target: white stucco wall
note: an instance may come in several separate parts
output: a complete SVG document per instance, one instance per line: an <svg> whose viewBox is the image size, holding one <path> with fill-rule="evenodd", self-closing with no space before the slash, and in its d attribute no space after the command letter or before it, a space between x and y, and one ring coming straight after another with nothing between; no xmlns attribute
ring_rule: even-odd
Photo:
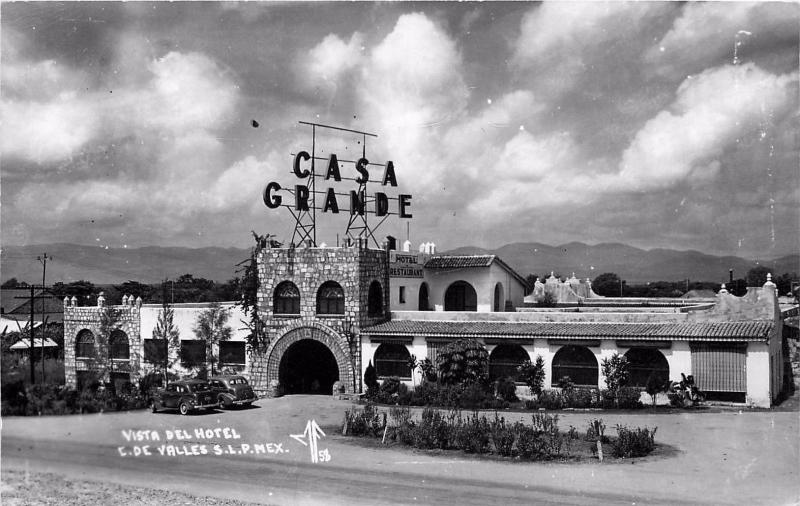
<svg viewBox="0 0 800 506"><path fill-rule="evenodd" d="M764 343L750 342L747 347L746 364L746 380L747 384L746 401L748 405L760 407L769 407L771 403L771 399L770 384L771 380L770 369L770 350L768 345Z"/></svg>
<svg viewBox="0 0 800 506"><path fill-rule="evenodd" d="M436 311L444 311L445 294L448 287L457 281L464 281L470 284L475 289L477 296L477 313L493 312L495 289L498 282L502 285L503 298L500 302L500 312L505 310L505 300L510 300L514 308L522 306L524 297L524 287L522 283L496 262L488 267L465 268L450 270L425 270L425 279L428 283L430 303Z"/></svg>

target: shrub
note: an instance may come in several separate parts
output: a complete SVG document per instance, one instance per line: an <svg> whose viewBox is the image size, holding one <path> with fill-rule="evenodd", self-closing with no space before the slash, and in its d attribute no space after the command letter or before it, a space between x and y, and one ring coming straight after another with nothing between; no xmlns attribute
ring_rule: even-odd
<svg viewBox="0 0 800 506"><path fill-rule="evenodd" d="M525 361L522 365L518 367L519 379L525 383L529 388L531 394L538 397L541 393L543 388L545 376L545 370L543 358L539 354L534 364L529 361Z"/></svg>
<svg viewBox="0 0 800 506"><path fill-rule="evenodd" d="M375 368L370 359L368 366L365 371L364 376L364 382L368 389L368 390L379 387L377 375Z"/></svg>
<svg viewBox="0 0 800 506"><path fill-rule="evenodd" d="M539 399L539 405L546 409L561 409L563 406L563 402L561 393L557 391L553 390L545 390L540 393Z"/></svg>
<svg viewBox="0 0 800 506"><path fill-rule="evenodd" d="M490 431L489 424L485 417L478 417L477 413L473 413L473 415L460 423L458 428L455 432L455 446L467 453L475 453L482 454L489 451L490 435Z"/></svg>
<svg viewBox="0 0 800 506"><path fill-rule="evenodd" d="M431 408L425 408L422 413L420 423L413 429L413 443L416 448L429 449L435 448L444 449L448 448L451 437L451 427L444 418L439 411Z"/></svg>
<svg viewBox="0 0 800 506"><path fill-rule="evenodd" d="M616 400L617 402L617 406L621 409L638 409L643 407L640 399L642 390L640 388L632 387L621 387L617 392Z"/></svg>
<svg viewBox="0 0 800 506"><path fill-rule="evenodd" d="M654 436L658 428L654 428L651 432L647 427L630 429L624 426L618 425L616 426L618 437L614 441L612 447L612 453L615 457L622 458L628 458L645 456L651 453L655 447Z"/></svg>
<svg viewBox="0 0 800 506"><path fill-rule="evenodd" d="M487 387L481 382L475 381L473 382L468 382L462 385L455 404L451 404L448 406L472 409L477 409L491 407L493 406L494 397Z"/></svg>
<svg viewBox="0 0 800 506"><path fill-rule="evenodd" d="M498 398L508 402L515 402L519 400L516 394L516 384L513 378L507 377L506 378L502 378L495 381L495 391Z"/></svg>
<svg viewBox="0 0 800 506"><path fill-rule="evenodd" d="M490 424L491 437L495 450L495 452L503 456L512 456L514 444L516 437L512 426L506 425L504 418L498 417L497 413L495 413L495 419Z"/></svg>
<svg viewBox="0 0 800 506"><path fill-rule="evenodd" d="M415 423L411 418L411 414L408 407L391 407L389 414L392 421L391 428L391 438L399 441L404 444L411 445L414 443L414 433Z"/></svg>
<svg viewBox="0 0 800 506"><path fill-rule="evenodd" d="M618 390L627 384L630 378L629 365L627 358L619 353L614 353L611 357L605 358L601 361L601 370L604 377L608 389L618 401L617 394Z"/></svg>
<svg viewBox="0 0 800 506"><path fill-rule="evenodd" d="M436 367L433 363L428 357L418 363L418 367L422 373L423 377L423 381L432 382L437 382L437 374Z"/></svg>
<svg viewBox="0 0 800 506"><path fill-rule="evenodd" d="M345 411L345 418L343 422L343 433L346 435L362 436L367 435L377 436L383 433L386 423L386 416L381 414L373 404L368 403L362 410L354 408Z"/></svg>
<svg viewBox="0 0 800 506"><path fill-rule="evenodd" d="M412 393L409 404L419 406L428 406L437 404L437 401L439 392L438 383L428 381L424 381L416 387Z"/></svg>
<svg viewBox="0 0 800 506"><path fill-rule="evenodd" d="M486 377L488 366L488 353L483 345L472 339L463 339L444 346L439 353L439 379L446 384L455 384L470 381L483 381Z"/></svg>

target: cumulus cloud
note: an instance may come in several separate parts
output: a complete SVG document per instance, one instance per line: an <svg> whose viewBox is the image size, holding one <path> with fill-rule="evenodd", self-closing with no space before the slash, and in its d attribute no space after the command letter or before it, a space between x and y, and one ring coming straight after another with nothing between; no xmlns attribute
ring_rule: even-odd
<svg viewBox="0 0 800 506"><path fill-rule="evenodd" d="M545 2L526 13L521 22L519 37L512 44L512 66L528 78L532 78L550 93L564 94L579 84L580 80L593 70L600 70L616 60L628 58L629 47L619 44L620 40L631 39L648 28L651 21L670 7L659 3L643 2Z"/></svg>
<svg viewBox="0 0 800 506"><path fill-rule="evenodd" d="M657 44L651 46L644 58L656 74L683 78L686 74L728 61L733 62L734 56L745 59L762 45L770 45L775 38L796 37L799 11L797 4L788 3L714 2L689 2L684 5L680 15L674 21L670 29ZM763 49L775 50L771 47Z"/></svg>
<svg viewBox="0 0 800 506"><path fill-rule="evenodd" d="M619 173L605 178L603 182L611 190L647 191L667 188L682 182L711 177L720 169L719 157L725 148L735 145L738 137L751 132L771 117L777 118L785 115L790 104L791 85L797 81L797 74L777 76L762 70L753 64L737 66L730 65L709 70L683 82L677 92L677 97L670 110L662 111L644 125L622 155Z"/></svg>
<svg viewBox="0 0 800 506"><path fill-rule="evenodd" d="M120 83L116 89L80 91L64 85L88 79L75 77L76 71L58 68L51 62L13 62L8 66L13 70L5 83L13 93L3 96L2 155L6 158L19 158L42 164L68 159L78 154L93 141L108 143L129 136L179 137L188 131L215 131L229 120L237 101L237 91L229 74L203 54L170 52L163 57L149 62L148 67L150 79L145 86L135 87ZM30 85L35 91L28 90L23 97L15 96L13 91L26 89ZM20 72L21 66L29 66L31 72Z"/></svg>
<svg viewBox="0 0 800 506"><path fill-rule="evenodd" d="M356 32L351 35L350 39L346 42L335 34L330 34L310 50L305 58L300 59L298 79L307 89L324 88L327 93L332 93L337 90L343 77L361 64L364 50L364 42L362 33Z"/></svg>

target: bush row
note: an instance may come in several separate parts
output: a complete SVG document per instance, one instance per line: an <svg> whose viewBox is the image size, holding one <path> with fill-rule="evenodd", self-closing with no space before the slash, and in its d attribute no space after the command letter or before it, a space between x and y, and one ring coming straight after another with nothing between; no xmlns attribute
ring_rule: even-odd
<svg viewBox="0 0 800 506"><path fill-rule="evenodd" d="M526 401L525 405L527 409L560 409L569 408L638 409L644 407L640 400L642 390L634 387L621 387L617 392L616 399L611 391L592 388L577 388L554 390L545 390L535 399Z"/></svg>
<svg viewBox="0 0 800 506"><path fill-rule="evenodd" d="M498 380L493 383L473 381L456 384L443 384L439 382L424 381L413 390L409 390L407 386L397 378L388 378L381 384L368 389L367 400L375 403L408 406L434 406L461 409L504 409L510 407L511 402L518 402L515 383L511 379ZM525 402L525 408L534 410L542 408L551 410L569 408L603 408L638 409L644 407L640 401L641 389L632 387L621 387L618 391L616 397L608 390L575 387L558 390L544 390L534 399Z"/></svg>
<svg viewBox="0 0 800 506"><path fill-rule="evenodd" d="M58 415L139 409L147 406L146 397L139 392L135 391L113 392L106 389L85 389L80 391L60 385L46 384L38 384L25 387L14 385L18 388L3 387L2 416L29 416Z"/></svg>
<svg viewBox="0 0 800 506"><path fill-rule="evenodd" d="M343 431L344 435L382 437L385 433L386 439L422 449L460 450L467 453L493 454L530 460L546 460L570 456L571 438L558 432L558 415L536 413L532 415L532 425L527 425L520 422L508 423L496 413L493 420L475 413L464 418L460 411L453 410L446 414L432 408L425 408L419 420L414 420L408 407L393 407L390 411L390 421L372 405L368 404L361 410L354 408L345 412Z"/></svg>

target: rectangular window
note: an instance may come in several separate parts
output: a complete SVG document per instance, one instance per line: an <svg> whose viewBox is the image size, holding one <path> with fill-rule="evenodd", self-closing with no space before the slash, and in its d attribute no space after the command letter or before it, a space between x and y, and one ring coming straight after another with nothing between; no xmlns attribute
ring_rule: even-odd
<svg viewBox="0 0 800 506"><path fill-rule="evenodd" d="M144 339L144 361L147 362L157 364L164 364L167 357L167 339Z"/></svg>
<svg viewBox="0 0 800 506"><path fill-rule="evenodd" d="M400 286L399 289L399 303L404 304L406 303L406 287L404 286Z"/></svg>
<svg viewBox="0 0 800 506"><path fill-rule="evenodd" d="M228 342L220 342L219 347L219 360L220 364L238 364L245 365L245 342L240 342L230 341Z"/></svg>
<svg viewBox="0 0 800 506"><path fill-rule="evenodd" d="M185 367L191 367L203 364L206 360L206 350L205 341L201 340L182 340L181 343L181 352L180 350L181 365Z"/></svg>

